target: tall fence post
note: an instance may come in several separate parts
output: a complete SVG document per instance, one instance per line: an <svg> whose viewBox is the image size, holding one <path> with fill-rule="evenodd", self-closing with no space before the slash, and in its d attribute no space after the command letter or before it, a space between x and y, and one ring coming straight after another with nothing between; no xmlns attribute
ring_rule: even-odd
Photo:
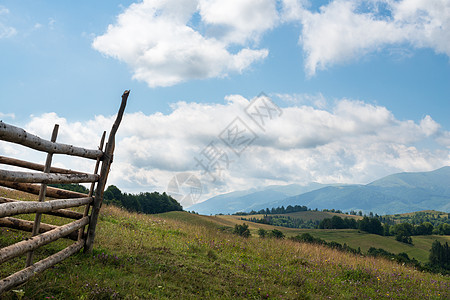
<svg viewBox="0 0 450 300"><path fill-rule="evenodd" d="M40 225L41 221L42 214L40 213L36 213L35 218L35 219L32 231L32 236L35 236L39 234ZM43 172L46 173L50 173L51 165L52 161L53 153L48 153L47 156L46 161ZM41 202L45 201L45 198L47 186L44 182L40 187L39 197L38 201ZM51 138L51 142L56 142L59 126L60 125L56 124L55 123ZM32 251L27 252L26 267L28 267L32 264L33 260L33 256L34 252Z"/></svg>
<svg viewBox="0 0 450 300"><path fill-rule="evenodd" d="M113 160L113 154L115 146L115 136L121 122L127 101L130 91L126 90L122 96L122 100L120 108L108 138L103 157L99 181L98 181L94 199L92 211L91 213L89 226L87 232L86 242L84 248L84 252L92 252L95 235L96 226L98 221L98 218L103 200L103 196L110 167Z"/></svg>

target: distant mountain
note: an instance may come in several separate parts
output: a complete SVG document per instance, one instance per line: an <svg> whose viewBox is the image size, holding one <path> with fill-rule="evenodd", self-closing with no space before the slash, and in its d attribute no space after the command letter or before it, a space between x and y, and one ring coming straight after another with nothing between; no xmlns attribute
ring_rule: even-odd
<svg viewBox="0 0 450 300"><path fill-rule="evenodd" d="M240 191L219 195L187 208L203 214L234 213L238 211L247 211L290 205L304 205L313 209L339 209L343 211L348 211L352 210L382 214L394 214L433 209L450 213L450 167L444 167L437 170L429 172L401 173L390 175L365 185L326 185L315 183L304 185L293 184L284 186L271 186L263 188Z"/></svg>
<svg viewBox="0 0 450 300"><path fill-rule="evenodd" d="M353 210L357 211L361 210L367 212L371 211L380 214L390 214L403 213L431 209L448 212L450 211L450 167L445 167L431 172L403 173L399 173L382 178L366 185L353 185L333 187L327 187L306 193L301 194L271 203L274 206L301 205L305 205L310 208L327 209L335 208L345 211Z"/></svg>
<svg viewBox="0 0 450 300"><path fill-rule="evenodd" d="M225 213L223 214L234 213L240 211L250 211L253 209L261 209L258 207L269 207L264 205L275 201L279 201L292 196L304 193L324 187L325 185L317 183L311 183L307 185L292 184L288 185L275 185L257 189L251 189L242 191L238 191L220 195L211 198L205 201L186 208L191 211L195 211L201 214L214 214Z"/></svg>

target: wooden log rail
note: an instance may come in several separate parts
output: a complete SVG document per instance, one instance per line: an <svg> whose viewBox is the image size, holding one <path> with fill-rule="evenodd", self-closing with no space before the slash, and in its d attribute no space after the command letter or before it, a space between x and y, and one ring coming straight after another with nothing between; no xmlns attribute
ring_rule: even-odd
<svg viewBox="0 0 450 300"><path fill-rule="evenodd" d="M45 245L76 231L83 226L88 224L89 220L89 217L84 217L81 219L51 230L23 241L14 244L0 249L0 263L1 263L35 249L41 246Z"/></svg>
<svg viewBox="0 0 450 300"><path fill-rule="evenodd" d="M15 273L0 281L0 295L4 292L16 286L25 282L35 275L49 268L76 253L83 248L84 244L84 240L81 240L64 249L59 252L48 257L20 271Z"/></svg>
<svg viewBox="0 0 450 300"><path fill-rule="evenodd" d="M66 183L84 183L97 182L100 176L96 174L66 174L44 173L38 173L24 172L14 171L0 170L0 180L5 181L24 183L43 183L47 184Z"/></svg>
<svg viewBox="0 0 450 300"><path fill-rule="evenodd" d="M42 202L27 201L15 202L4 203L0 204L0 218L19 214L36 213L43 213L48 212L59 209L81 206L84 205L89 204L93 201L93 197L85 197L83 198L63 199L53 200Z"/></svg>
<svg viewBox="0 0 450 300"><path fill-rule="evenodd" d="M3 217L5 218L0 218L0 227L6 227L23 231L32 232L33 227L34 223L33 221L24 220L11 217ZM54 225L44 223L40 223L39 233L43 233L59 227ZM73 232L66 236L66 238L76 241L78 240L78 233L74 232Z"/></svg>
<svg viewBox="0 0 450 300"><path fill-rule="evenodd" d="M4 156L0 156L0 163L39 172L24 172L8 170L0 170L0 186L37 195L39 195L39 201L23 201L0 197L0 227L5 227L32 232L32 237L0 249L0 264L26 253L26 267L0 281L0 295L14 287L25 282L38 273L47 269L69 257L83 248L85 252L92 252L96 226L103 199L103 195L115 148L115 136L122 119L130 91L125 91L122 96L122 102L110 133L104 151L105 132L102 136L99 149L92 150L56 142L59 125L55 125L51 140L45 140L22 129L0 121L0 140L15 143L38 151L47 152L47 159L45 165L38 164ZM51 166L53 154L62 154L96 160L95 170L93 174L58 168ZM68 238L76 241L74 244L40 261L33 263L33 251L60 238ZM89 195L46 186L48 184L63 184L66 183L91 183ZM41 223L41 214L47 214L76 220L65 225L59 226ZM16 215L36 213L34 222L11 217ZM66 208L85 206L84 213L73 211ZM100 175L97 174L101 163ZM46 202L46 198L52 198ZM86 224L88 228L85 233Z"/></svg>
<svg viewBox="0 0 450 300"><path fill-rule="evenodd" d="M44 213L46 214L61 217L72 219L81 219L84 215L81 213L75 211L63 209L59 209L57 210ZM7 198L3 197L0 197L0 204L2 203L19 202L23 202L23 201L12 199Z"/></svg>
<svg viewBox="0 0 450 300"><path fill-rule="evenodd" d="M1 186L21 191L36 195L39 195L40 189L40 185L34 184L21 183L5 181L0 180L0 186ZM61 199L76 198L86 197L86 194L65 190L52 187L47 187L46 196L48 197Z"/></svg>
<svg viewBox="0 0 450 300"><path fill-rule="evenodd" d="M20 167L43 172L45 167L44 165L16 159L3 156L0 156L0 164L4 164L13 166ZM51 167L49 171L50 173L71 174L84 174L86 173L65 169L61 168Z"/></svg>
<svg viewBox="0 0 450 300"><path fill-rule="evenodd" d="M0 121L0 140L6 141L19 144L36 150L54 154L64 154L68 155L75 156L92 159L96 159L103 156L103 152L100 150L91 150L73 146L49 141L41 138L35 135L28 133L24 130L18 127L13 126Z"/></svg>

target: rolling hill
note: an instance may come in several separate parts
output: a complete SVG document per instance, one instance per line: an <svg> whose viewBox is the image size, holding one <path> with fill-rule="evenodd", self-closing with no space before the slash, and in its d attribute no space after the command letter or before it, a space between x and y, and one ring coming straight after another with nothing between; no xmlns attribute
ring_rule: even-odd
<svg viewBox="0 0 450 300"><path fill-rule="evenodd" d="M129 212L117 207L104 205L100 213L98 231L92 254L79 253L38 275L16 289L1 295L1 299L212 299L357 299L361 298L384 299L450 299L449 277L420 271L407 265L398 264L394 261L341 251L320 245L296 242L289 239L259 238L257 232L260 227L270 231L276 227L264 224L249 223L252 236L245 238L231 233L234 225L244 222L236 216L206 216L177 211L154 215ZM351 230L306 230L277 227L289 237L307 231L315 236L330 241L344 242L353 247L361 246L363 253L371 246L377 246L396 253L403 252L424 262L434 239L449 241L449 236L414 237L414 246L403 244L389 237L382 237ZM29 233L0 227L0 248L30 237ZM66 247L69 241L59 240L35 250L35 257L39 259L55 253ZM18 258L1 264L0 277L5 277L23 267L23 257ZM54 224L67 221L55 216L43 215L43 222ZM7 190L2 196L9 197L11 192ZM309 212L322 216L324 212ZM26 215L33 220L34 215Z"/></svg>

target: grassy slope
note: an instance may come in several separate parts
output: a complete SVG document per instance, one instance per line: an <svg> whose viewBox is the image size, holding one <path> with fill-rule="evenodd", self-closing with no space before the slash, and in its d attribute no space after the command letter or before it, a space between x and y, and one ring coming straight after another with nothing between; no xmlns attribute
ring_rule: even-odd
<svg viewBox="0 0 450 300"><path fill-rule="evenodd" d="M126 212L117 208L105 206L102 210L95 247L94 255L79 254L36 277L20 288L24 290L26 299L108 299L112 298L137 299L154 299L177 298L187 299L208 298L276 299L368 298L419 298L446 299L450 297L450 278L419 272L386 260L362 257L335 251L324 247L282 240L252 238L246 239L224 232L219 228L234 223L226 218L199 216L181 212L175 212L158 215L145 215ZM22 238L17 232L0 228L0 247ZM19 258L11 264L3 264L0 273L3 278L23 263L24 258ZM63 247L64 240L39 251L36 256L48 255ZM14 291L3 295L6 299L15 299Z"/></svg>
<svg viewBox="0 0 450 300"><path fill-rule="evenodd" d="M329 242L334 241L342 244L345 243L351 247L356 248L360 247L362 251L366 251L371 247L382 248L390 252L397 253L403 252L407 253L409 257L413 257L422 262L428 261L429 251L434 240L438 240L441 242L450 242L450 236L440 236L436 235L430 236L412 236L414 246L396 241L394 237L387 237L366 233L351 229L335 230L303 229L296 229L280 227L276 227L268 225L242 221L240 216L223 215L214 217L213 221L217 219L221 219L225 220L231 224L240 224L244 223L248 224L251 231L254 235L257 235L257 229L262 228L269 230L275 228L282 231L288 237L307 232L314 236L325 240ZM315 212L311 211L310 214L318 214L317 219L322 217L321 212Z"/></svg>

